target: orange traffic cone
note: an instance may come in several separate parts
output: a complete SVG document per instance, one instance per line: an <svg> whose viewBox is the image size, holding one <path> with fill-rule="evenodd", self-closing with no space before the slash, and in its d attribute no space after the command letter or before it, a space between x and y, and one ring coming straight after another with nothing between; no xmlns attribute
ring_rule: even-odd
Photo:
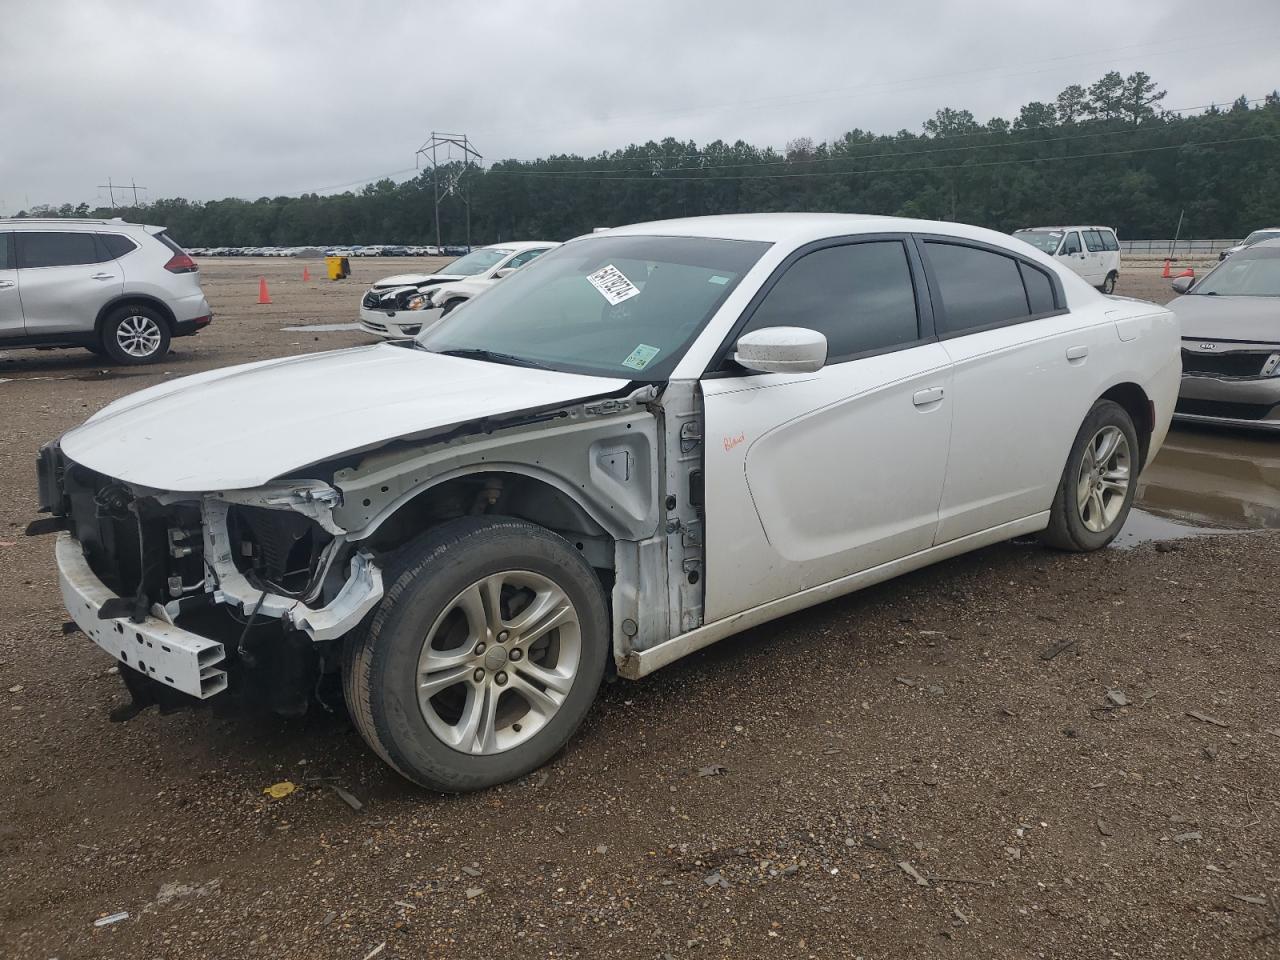
<svg viewBox="0 0 1280 960"><path fill-rule="evenodd" d="M258 304L269 304L272 302L270 298L267 283L264 276L260 280Z"/></svg>
<svg viewBox="0 0 1280 960"><path fill-rule="evenodd" d="M303 282L309 282L311 278L310 275L309 270L305 265L302 276Z"/></svg>
<svg viewBox="0 0 1280 960"><path fill-rule="evenodd" d="M1195 274L1193 268L1188 267L1176 276L1180 278L1183 277L1189 277L1194 278Z"/></svg>
<svg viewBox="0 0 1280 960"><path fill-rule="evenodd" d="M1161 276L1161 278L1167 279L1171 278L1170 259L1165 259L1163 269Z"/></svg>

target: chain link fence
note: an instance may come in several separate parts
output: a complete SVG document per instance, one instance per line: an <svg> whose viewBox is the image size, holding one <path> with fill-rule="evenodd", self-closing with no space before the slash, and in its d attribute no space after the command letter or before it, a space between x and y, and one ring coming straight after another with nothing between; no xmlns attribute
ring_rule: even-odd
<svg viewBox="0 0 1280 960"><path fill-rule="evenodd" d="M1215 254L1222 250L1240 243L1239 239L1179 239L1175 241L1171 239L1127 240L1121 239L1119 243L1122 253L1167 256L1204 254Z"/></svg>

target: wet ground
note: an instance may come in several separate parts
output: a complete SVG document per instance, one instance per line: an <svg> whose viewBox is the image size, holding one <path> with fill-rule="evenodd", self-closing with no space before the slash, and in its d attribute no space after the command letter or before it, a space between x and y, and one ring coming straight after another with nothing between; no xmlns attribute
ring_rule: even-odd
<svg viewBox="0 0 1280 960"><path fill-rule="evenodd" d="M480 795L441 798L411 788L369 753L338 710L288 722L226 702L162 717L152 710L123 725L106 720L123 696L109 659L78 636L66 637L48 540L20 536L31 515L34 450L114 398L164 379L234 362L368 342L348 326L366 282L419 263L355 260L352 282L302 281L299 261L208 261L203 271L216 322L157 367L117 372L82 351L0 355L0 863L0 955L18 957L350 958L383 957L867 957L1274 957L1280 954L1280 677L1274 572L1280 559L1280 523L1280 439L1177 428L1141 483L1141 503L1118 549L1081 557L1014 542L974 553L746 633L637 682L610 685L570 748L538 774ZM1158 265L1127 267L1118 293L1167 300ZM287 779L298 789L276 800L262 789ZM256 304L259 275L269 279L273 304Z"/></svg>

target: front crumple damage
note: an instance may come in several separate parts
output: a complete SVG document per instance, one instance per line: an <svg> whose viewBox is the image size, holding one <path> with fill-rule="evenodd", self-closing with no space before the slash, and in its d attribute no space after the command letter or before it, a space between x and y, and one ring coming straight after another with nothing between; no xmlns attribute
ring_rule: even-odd
<svg viewBox="0 0 1280 960"><path fill-rule="evenodd" d="M383 596L382 575L371 552L350 549L345 530L333 521L333 508L341 502L336 489L317 481L301 484L272 486L257 490L205 495L201 500L204 559L212 581L207 587L215 602L232 604L243 614L278 618L318 642L337 638L352 630ZM294 511L310 519L334 537L324 546L315 569L309 572L306 588L298 592L277 592L268 590L260 578L252 578L234 560L235 547L229 528L229 512L236 505L272 510ZM322 603L326 587L331 582L335 560L349 553L348 574L330 601Z"/></svg>

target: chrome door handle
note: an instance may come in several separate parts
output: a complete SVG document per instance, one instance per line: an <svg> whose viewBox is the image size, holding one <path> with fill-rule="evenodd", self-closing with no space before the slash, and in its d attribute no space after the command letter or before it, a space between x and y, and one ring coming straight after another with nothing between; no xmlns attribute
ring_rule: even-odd
<svg viewBox="0 0 1280 960"><path fill-rule="evenodd" d="M926 406L940 402L944 396L944 391L942 387L933 387L916 392L913 396L913 404L918 407Z"/></svg>
<svg viewBox="0 0 1280 960"><path fill-rule="evenodd" d="M1069 361L1077 361L1085 359L1089 352L1088 346L1082 345L1070 346L1066 351L1066 359Z"/></svg>
<svg viewBox="0 0 1280 960"><path fill-rule="evenodd" d="M16 286L16 281L5 280L0 282L0 289L8 289Z"/></svg>
<svg viewBox="0 0 1280 960"><path fill-rule="evenodd" d="M91 278L97 280L107 280L116 279L115 275L107 273L100 273L92 275L91 274Z"/></svg>

